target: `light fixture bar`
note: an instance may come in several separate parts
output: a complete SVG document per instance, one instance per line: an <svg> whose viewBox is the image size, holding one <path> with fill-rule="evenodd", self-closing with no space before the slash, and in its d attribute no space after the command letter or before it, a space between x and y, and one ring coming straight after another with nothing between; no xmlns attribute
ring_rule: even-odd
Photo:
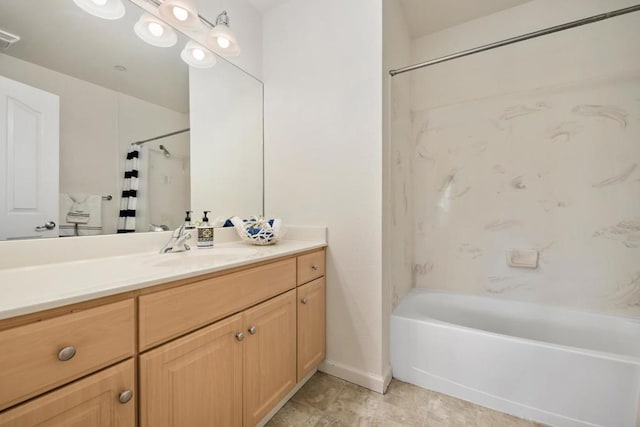
<svg viewBox="0 0 640 427"><path fill-rule="evenodd" d="M209 30L214 28L215 27L214 23L213 23L198 13L198 17L202 23L204 23L208 28L209 26ZM161 1L157 0L144 0L147 2L154 5L154 6L159 7L162 3Z"/></svg>

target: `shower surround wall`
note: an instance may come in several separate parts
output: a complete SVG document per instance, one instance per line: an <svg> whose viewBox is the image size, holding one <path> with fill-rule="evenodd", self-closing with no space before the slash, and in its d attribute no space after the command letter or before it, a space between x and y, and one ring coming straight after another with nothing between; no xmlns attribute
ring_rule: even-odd
<svg viewBox="0 0 640 427"><path fill-rule="evenodd" d="M402 112L395 104L405 95L401 79L411 85L412 160L405 160L406 142L403 118L392 119L393 151L394 213L414 204L413 286L424 288L474 294L571 307L640 318L640 110L640 60L638 56L640 15L636 13L394 77L392 96L395 111ZM414 62L632 4L624 1L568 1L561 6L547 0L532 2L413 41ZM536 249L540 254L539 269L518 269L507 267L506 253L510 249ZM406 284L395 282L394 294L400 298L407 292ZM407 202L401 195L404 188L413 188L413 202ZM409 179L402 168L412 168Z"/></svg>
<svg viewBox="0 0 640 427"><path fill-rule="evenodd" d="M412 286L413 252L414 248L413 233L414 200L411 177L412 173L413 152L411 114L411 79L395 79L385 72L383 78L384 115L383 128L384 147L383 170L384 178L383 182L384 232L383 251L385 283L391 283L388 299L384 304L385 308L392 309L398 304L402 296L409 292ZM384 28L383 32L384 52L384 70L402 67L411 61L411 38L401 5L398 0L385 0L383 4Z"/></svg>

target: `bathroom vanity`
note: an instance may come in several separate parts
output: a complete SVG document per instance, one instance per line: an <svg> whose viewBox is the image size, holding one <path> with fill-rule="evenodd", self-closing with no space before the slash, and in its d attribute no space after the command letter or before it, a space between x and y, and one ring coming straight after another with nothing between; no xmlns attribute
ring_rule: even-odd
<svg viewBox="0 0 640 427"><path fill-rule="evenodd" d="M60 425L97 426L254 426L265 422L314 372L325 354L325 257L324 242L283 242L273 247L257 248L235 243L205 251L177 254L139 254L136 263L155 262L154 266L130 271L130 283L124 286L125 276L117 277L123 286L110 286L106 296L94 297L101 294L95 286L87 287L84 300L80 290L71 299L78 302L36 311L38 304L11 308L25 313L0 319L0 426ZM56 268L52 265L18 269L25 275L43 274L37 268ZM105 262L131 262L129 257L114 257ZM6 271L0 273L2 282L19 272ZM157 269L165 269L167 279L163 280ZM150 269L154 275L152 280L143 275ZM86 260L84 264L99 263L100 259Z"/></svg>

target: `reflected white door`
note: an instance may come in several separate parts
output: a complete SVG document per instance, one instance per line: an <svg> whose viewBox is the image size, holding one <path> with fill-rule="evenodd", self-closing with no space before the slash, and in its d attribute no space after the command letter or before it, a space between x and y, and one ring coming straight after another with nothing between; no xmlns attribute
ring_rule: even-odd
<svg viewBox="0 0 640 427"><path fill-rule="evenodd" d="M58 236L58 227L59 135L59 97L52 94L0 76L0 240L27 238L54 237Z"/></svg>

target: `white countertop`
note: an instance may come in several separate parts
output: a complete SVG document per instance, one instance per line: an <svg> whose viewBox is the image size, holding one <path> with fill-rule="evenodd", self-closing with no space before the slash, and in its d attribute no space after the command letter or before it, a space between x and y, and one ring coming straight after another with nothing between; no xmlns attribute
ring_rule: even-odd
<svg viewBox="0 0 640 427"><path fill-rule="evenodd" d="M326 239L318 237L302 240L284 240L272 246L252 246L239 241L219 243L212 249L193 249L187 252L163 254L152 252L131 253L123 255L11 268L0 269L0 319L3 319L142 288L167 282L252 264L326 246Z"/></svg>

